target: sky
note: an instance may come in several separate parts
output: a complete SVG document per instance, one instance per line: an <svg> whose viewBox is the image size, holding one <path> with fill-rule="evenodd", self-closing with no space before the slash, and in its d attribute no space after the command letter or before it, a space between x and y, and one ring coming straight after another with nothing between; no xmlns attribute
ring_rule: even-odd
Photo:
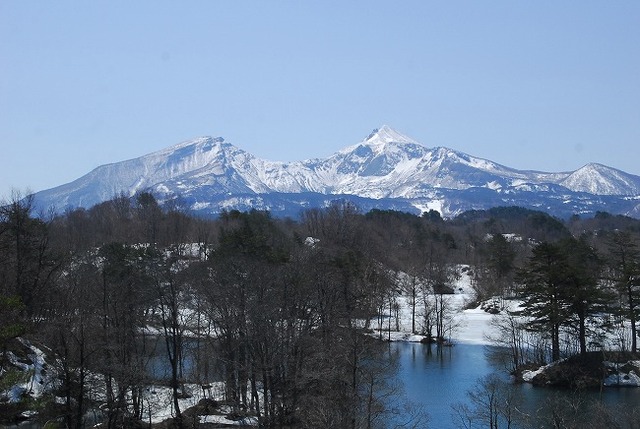
<svg viewBox="0 0 640 429"><path fill-rule="evenodd" d="M383 123L429 147L443 146L515 168L555 172L573 170L594 161L640 176L640 4L637 0L601 1L467 1L449 2L424 0L388 1L167 1L159 0L70 2L0 0L0 197L46 189L72 181L101 165L135 158L199 136L219 136L238 147L266 160L289 161L327 157L342 148L358 143Z"/></svg>

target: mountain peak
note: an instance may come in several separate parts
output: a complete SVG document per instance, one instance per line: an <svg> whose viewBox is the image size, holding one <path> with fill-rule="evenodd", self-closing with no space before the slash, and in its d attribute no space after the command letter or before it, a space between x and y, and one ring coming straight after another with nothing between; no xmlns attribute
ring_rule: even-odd
<svg viewBox="0 0 640 429"><path fill-rule="evenodd" d="M402 143L409 143L416 144L417 142L409 137L401 133L386 125L384 125L381 127L373 130L367 137L363 142L370 144Z"/></svg>
<svg viewBox="0 0 640 429"><path fill-rule="evenodd" d="M159 151L158 152L172 151L183 148L188 147L203 146L210 147L216 144L220 144L225 143L225 138L221 137L201 136L175 144Z"/></svg>
<svg viewBox="0 0 640 429"><path fill-rule="evenodd" d="M575 171L586 170L597 171L599 172L616 170L612 168L599 163L592 162L587 164Z"/></svg>
<svg viewBox="0 0 640 429"><path fill-rule="evenodd" d="M574 191L586 192L598 195L637 195L640 190L640 186L637 180L638 177L598 163L589 163L568 175L561 183L563 185Z"/></svg>
<svg viewBox="0 0 640 429"><path fill-rule="evenodd" d="M346 195L373 200L375 207L412 207L422 210L426 207L439 207L445 217L466 209L507 204L554 208L566 213L590 213L596 210L626 212L637 205L637 200L627 196L640 196L640 178L593 162L574 172L548 173L516 170L444 147L429 148L385 125L374 131L358 144L338 151L329 158L288 163L261 160L218 137L200 137L135 159L102 166L71 183L40 192L36 196L40 209L57 208L89 207L122 192L130 196L145 188L158 195L160 201L180 196L190 203L193 210L214 213L228 207L262 207L277 210L281 201L286 201L287 207L304 207L324 204L333 197Z"/></svg>

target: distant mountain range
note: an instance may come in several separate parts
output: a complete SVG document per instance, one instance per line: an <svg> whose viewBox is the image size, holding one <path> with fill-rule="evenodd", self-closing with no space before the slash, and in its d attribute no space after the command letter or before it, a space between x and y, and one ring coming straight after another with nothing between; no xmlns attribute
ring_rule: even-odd
<svg viewBox="0 0 640 429"><path fill-rule="evenodd" d="M275 215L298 216L302 209L327 206L336 200L351 201L365 211L377 208L420 213L434 208L446 218L471 209L485 209L498 206L518 206L545 211L556 216L591 215L598 211L640 217L640 177L600 164L589 164L575 171L556 173L518 170L444 147L428 148L387 126L375 130L361 142L337 152L328 158L307 160L288 163L263 160L226 142L223 138L204 137L182 143L138 158L101 166L71 183L35 193L36 207L62 209L82 207L87 208L121 194L132 196L141 191L152 192L161 202L178 198L194 212L204 215L214 215L226 209L248 210L252 208L271 211Z"/></svg>

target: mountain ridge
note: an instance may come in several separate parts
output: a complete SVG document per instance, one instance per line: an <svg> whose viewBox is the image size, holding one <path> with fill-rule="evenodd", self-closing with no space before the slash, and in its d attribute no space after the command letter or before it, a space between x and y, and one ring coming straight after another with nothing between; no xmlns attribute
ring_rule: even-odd
<svg viewBox="0 0 640 429"><path fill-rule="evenodd" d="M564 199L565 206L579 214L607 211L619 214L638 213L637 198L640 193L640 177L597 163L590 163L576 170L558 173L516 169L442 146L429 148L385 125L374 130L359 143L345 147L329 157L290 162L270 161L259 158L218 137L198 137L137 158L100 166L72 182L36 193L35 200L39 207L54 207L60 210L79 207L87 208L120 194L132 196L141 191L151 191L161 202L177 198L187 201L191 209L214 215L222 210L234 207L233 200L241 196L259 195L265 209L270 209L269 194L281 201L284 195L292 196L287 211L315 206L309 201L304 202L304 195L315 201L325 199L318 196L351 196L367 200L396 200L397 204L421 211L426 207L440 207L442 216L452 216L464 209L484 208L476 196L485 193L494 204L501 202L529 207L556 207L550 200Z"/></svg>

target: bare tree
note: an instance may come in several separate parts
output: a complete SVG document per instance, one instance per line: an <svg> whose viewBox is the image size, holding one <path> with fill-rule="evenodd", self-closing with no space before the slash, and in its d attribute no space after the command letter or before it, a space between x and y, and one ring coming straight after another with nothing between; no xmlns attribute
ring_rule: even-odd
<svg viewBox="0 0 640 429"><path fill-rule="evenodd" d="M31 321L35 320L45 308L50 285L55 281L62 265L62 259L51 246L49 224L43 220L33 216L33 196L22 197L21 193L15 192L8 203L0 204L0 276L1 284L0 295L7 297L18 296L22 304L23 317Z"/></svg>
<svg viewBox="0 0 640 429"><path fill-rule="evenodd" d="M514 428L527 417L519 411L523 399L517 387L510 384L495 374L491 374L475 382L475 386L467 392L468 403L458 403L453 406L453 415L459 426L466 429L481 428L497 429L502 428Z"/></svg>
<svg viewBox="0 0 640 429"><path fill-rule="evenodd" d="M416 326L417 314L417 310L419 302L422 280L416 275L399 273L397 277L397 281L401 289L408 297L411 310L411 333L418 333Z"/></svg>
<svg viewBox="0 0 640 429"><path fill-rule="evenodd" d="M506 369L510 372L513 372L524 365L529 364L537 364L541 365L545 363L545 352L548 346L547 342L541 334L527 329L527 322L522 317L515 314L507 309L502 313L494 315L490 322L498 336L487 338L498 347L494 353L502 354L506 351L508 355L508 364Z"/></svg>

